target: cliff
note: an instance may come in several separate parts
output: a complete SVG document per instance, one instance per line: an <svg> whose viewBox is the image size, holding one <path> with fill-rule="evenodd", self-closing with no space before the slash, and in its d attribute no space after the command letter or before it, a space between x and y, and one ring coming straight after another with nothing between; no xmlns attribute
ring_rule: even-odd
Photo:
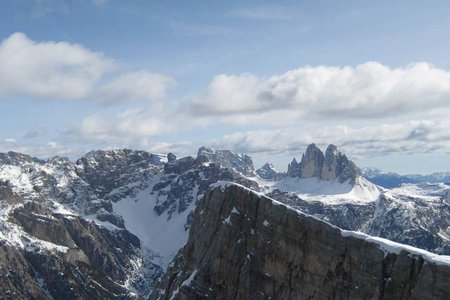
<svg viewBox="0 0 450 300"><path fill-rule="evenodd" d="M448 259L414 248L352 232L344 231L237 185L231 185L226 187L220 186L207 193L198 203L187 243L174 260L151 294L150 299L448 299L450 295L450 263Z"/></svg>
<svg viewBox="0 0 450 300"><path fill-rule="evenodd" d="M291 177L308 178L316 177L316 178L327 181L337 180L342 183L348 181L353 184L355 183L357 177L361 175L361 172L357 166L353 162L348 159L346 155L339 152L336 146L331 144L326 149L325 154L314 144L310 144L303 155L301 160L299 163L295 158L288 166L287 176Z"/></svg>

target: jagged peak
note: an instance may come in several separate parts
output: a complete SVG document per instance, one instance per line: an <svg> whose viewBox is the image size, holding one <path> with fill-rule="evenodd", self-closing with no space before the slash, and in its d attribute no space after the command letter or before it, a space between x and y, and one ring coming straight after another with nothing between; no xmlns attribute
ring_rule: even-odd
<svg viewBox="0 0 450 300"><path fill-rule="evenodd" d="M275 170L274 165L271 163L267 162L259 169L270 169Z"/></svg>
<svg viewBox="0 0 450 300"><path fill-rule="evenodd" d="M336 145L332 144L328 145L324 154L321 149L314 143L312 143L307 146L306 150L303 154L299 164L294 157L293 161L289 165L287 175L291 177L296 177L307 178L316 177L322 180L338 180L341 182L349 181L354 185L356 177L360 176L361 172L354 162L348 159L347 156L339 151Z"/></svg>
<svg viewBox="0 0 450 300"><path fill-rule="evenodd" d="M27 154L23 154L18 152L12 151L10 151L6 153L0 153L0 163L4 164L17 165L24 163L37 163L41 164L45 163L44 161L35 157L31 156Z"/></svg>
<svg viewBox="0 0 450 300"><path fill-rule="evenodd" d="M256 174L261 178L268 180L276 180L281 178L282 176L282 174L277 171L271 163L267 162L262 167L257 170L256 169Z"/></svg>
<svg viewBox="0 0 450 300"><path fill-rule="evenodd" d="M214 155L215 152L214 149L211 148L206 146L202 146L198 149L197 153L197 157L203 155L208 157L210 155Z"/></svg>
<svg viewBox="0 0 450 300"><path fill-rule="evenodd" d="M170 151L167 155L167 161L170 162L175 161L177 160L177 156L171 152Z"/></svg>
<svg viewBox="0 0 450 300"><path fill-rule="evenodd" d="M130 160L137 161L148 161L156 165L162 165L167 159L167 155L157 154L152 153L142 150L135 150L124 148L122 149L113 149L101 150L103 149L93 150L89 151L76 162L77 165L82 164L92 163L100 161L126 161Z"/></svg>
<svg viewBox="0 0 450 300"><path fill-rule="evenodd" d="M202 156L208 158L209 161L243 174L247 176L254 176L255 171L252 159L249 155L236 153L230 150L225 150L221 149L219 150L215 150L209 147L203 146L199 148L197 155L198 158Z"/></svg>
<svg viewBox="0 0 450 300"><path fill-rule="evenodd" d="M333 144L329 144L327 148L326 149L325 153L335 154L339 153L337 146L336 146Z"/></svg>

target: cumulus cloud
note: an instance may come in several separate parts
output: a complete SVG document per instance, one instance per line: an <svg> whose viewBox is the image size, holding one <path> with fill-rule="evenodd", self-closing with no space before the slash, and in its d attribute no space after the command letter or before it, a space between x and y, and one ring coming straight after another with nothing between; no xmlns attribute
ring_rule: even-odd
<svg viewBox="0 0 450 300"><path fill-rule="evenodd" d="M35 42L22 33L15 33L0 43L0 99L15 96L27 96L42 99L51 99L55 100L68 99L95 99L103 101L151 100L165 96L166 92L174 83L173 79L166 76L146 71L141 71L117 74L119 63L101 53L94 52L80 45L66 42Z"/></svg>
<svg viewBox="0 0 450 300"><path fill-rule="evenodd" d="M175 85L175 81L170 77L146 71L138 71L140 72L125 73L118 76L118 77L103 85L99 86L95 94L100 99L105 99L108 101L114 100L119 101L126 99L131 100L154 99L160 99L166 96L167 90L170 87Z"/></svg>
<svg viewBox="0 0 450 300"><path fill-rule="evenodd" d="M69 135L85 140L92 141L101 141L110 143L115 142L136 139L144 139L150 137L171 133L176 130L175 123L168 122L163 112L156 110L155 107L149 107L144 109L128 110L117 115L110 116L103 114L96 114L88 116L82 120L80 124L69 131Z"/></svg>
<svg viewBox="0 0 450 300"><path fill-rule="evenodd" d="M424 120L422 121L412 121L393 124L384 124L361 127L351 127L347 125L338 125L313 129L299 127L280 130L262 130L243 132L238 132L210 142L214 147L230 149L238 152L249 153L264 153L271 154L287 153L298 154L302 152L307 145L313 142L324 147L330 143L336 144L347 153L355 157L365 157L395 154L430 153L443 153L450 154L450 120Z"/></svg>
<svg viewBox="0 0 450 300"><path fill-rule="evenodd" d="M376 62L369 62L353 67L333 67L325 66L311 67L307 66L262 79L252 74L234 75L217 75L205 90L185 104L189 107L189 112L194 116L207 118L211 116L227 118L231 116L247 116L253 123L252 117L278 111L294 113L300 116L337 119L342 118L376 118L446 107L450 107L450 72L435 67L427 63L415 63L399 68L391 68Z"/></svg>

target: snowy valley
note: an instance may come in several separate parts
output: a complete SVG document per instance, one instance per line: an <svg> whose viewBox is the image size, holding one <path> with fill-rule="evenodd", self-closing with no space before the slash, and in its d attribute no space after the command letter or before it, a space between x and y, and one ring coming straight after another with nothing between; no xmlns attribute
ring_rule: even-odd
<svg viewBox="0 0 450 300"><path fill-rule="evenodd" d="M174 154L163 155L130 150L91 151L75 162L59 157L43 160L12 152L0 154L0 235L2 267L0 275L5 280L0 292L27 298L51 297L60 298L148 298L157 279L162 276L187 240L197 203L213 188L230 182L240 185L347 231L354 231L419 248L441 255L450 255L450 187L443 182L405 184L391 189L378 186L363 177L363 172L332 144L323 152L312 143L299 161L293 160L286 173L278 173L269 163L256 170L250 157L225 150L215 150L205 147L200 148L196 157L177 158Z"/></svg>

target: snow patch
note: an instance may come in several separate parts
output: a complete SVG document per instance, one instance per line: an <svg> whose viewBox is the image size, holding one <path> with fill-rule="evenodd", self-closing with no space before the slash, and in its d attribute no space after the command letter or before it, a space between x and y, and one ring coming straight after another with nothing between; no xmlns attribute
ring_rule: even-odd
<svg viewBox="0 0 450 300"><path fill-rule="evenodd" d="M409 252L414 255L420 256L427 261L435 263L439 265L443 265L450 266L450 256L439 255L429 252L425 250L402 244L391 241L383 238L371 236L365 234L360 232L341 230L341 235L345 237L353 237L373 243L378 244L381 250L385 252L385 254L390 253L398 254L403 251Z"/></svg>
<svg viewBox="0 0 450 300"><path fill-rule="evenodd" d="M190 285L192 281L195 277L198 272L198 271L196 268L191 274L181 285L182 286L190 286Z"/></svg>
<svg viewBox="0 0 450 300"><path fill-rule="evenodd" d="M269 181L260 179L256 180L258 184L266 189L268 193L276 189L285 192L293 193L303 200L310 201L316 201L331 205L335 205L348 203L365 204L375 202L378 198L381 192L380 188L363 178L357 178L356 182L353 186L349 181L341 183L337 180L327 181L316 178L295 178L287 177L277 181Z"/></svg>
<svg viewBox="0 0 450 300"><path fill-rule="evenodd" d="M125 223L125 227L139 238L143 247L150 249L159 254L160 261L154 261L164 269L166 269L168 265L181 247L186 243L188 237L188 233L185 229L186 220L188 215L195 207L195 201L192 201L187 209L182 213L174 212L169 221L167 211L160 215L155 212L154 208L157 203L157 194L152 194L152 186L141 191L134 197L129 197L113 203L113 211L123 217ZM195 194L197 189L193 189Z"/></svg>

